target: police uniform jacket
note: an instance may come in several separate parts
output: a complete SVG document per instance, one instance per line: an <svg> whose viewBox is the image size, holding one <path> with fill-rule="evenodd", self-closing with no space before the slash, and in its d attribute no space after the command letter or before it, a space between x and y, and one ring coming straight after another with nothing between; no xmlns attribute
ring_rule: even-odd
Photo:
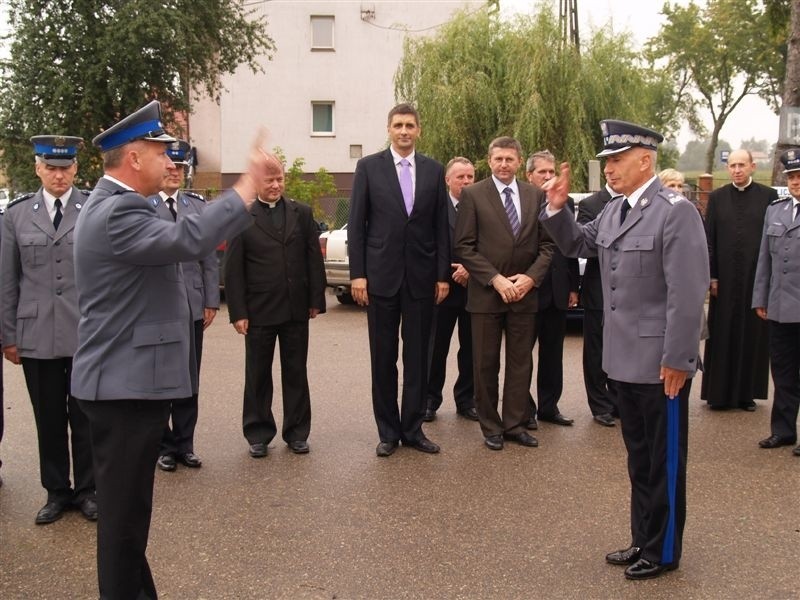
<svg viewBox="0 0 800 600"><path fill-rule="evenodd" d="M3 345L16 346L20 356L39 359L50 359L74 356L77 345L78 310L73 258L73 246L75 225L79 213L87 199L85 193L73 187L63 212L63 216L57 232L48 213L41 187L35 194L19 199L8 206L4 220L0 257Z"/></svg>
<svg viewBox="0 0 800 600"><path fill-rule="evenodd" d="M188 261L181 264L193 322L204 319L204 308L219 308L220 303L219 282L219 270L215 250L199 261ZM190 192L177 191L174 195L177 206L176 211L178 220L197 214L203 211L206 205L205 199L200 195ZM162 218L172 221L172 214L160 195L156 195L149 198Z"/></svg>
<svg viewBox="0 0 800 600"><path fill-rule="evenodd" d="M577 224L569 211L563 210L549 218L542 210L543 224L566 256L599 257L604 303L603 368L611 379L629 383L658 384L661 366L687 371L691 377L697 369L702 310L709 279L706 239L699 213L688 200L664 187L656 180L649 185L629 213L624 224L620 226L620 209L625 197L613 198L595 220L583 226Z"/></svg>
<svg viewBox="0 0 800 600"><path fill-rule="evenodd" d="M800 220L793 221L793 204L791 196L773 202L767 207L755 277L752 308L762 307L767 309L769 320L781 323L791 323L800 322Z"/></svg>
<svg viewBox="0 0 800 600"><path fill-rule="evenodd" d="M197 375L191 343L191 316L179 262L193 261L208 256L222 239L235 235L250 225L253 220L235 191L225 192L200 214L188 216L175 223L161 218L152 203L141 195L102 177L84 206L76 226L75 265L79 308L78 345L73 364L72 395L83 400L150 399L189 398L197 389Z"/></svg>

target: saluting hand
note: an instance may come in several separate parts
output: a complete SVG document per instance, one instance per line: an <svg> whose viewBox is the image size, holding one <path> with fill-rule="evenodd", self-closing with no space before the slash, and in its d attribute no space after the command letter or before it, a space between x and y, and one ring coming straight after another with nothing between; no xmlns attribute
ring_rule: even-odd
<svg viewBox="0 0 800 600"><path fill-rule="evenodd" d="M559 176L546 181L541 187L546 192L549 205L551 210L560 210L567 202L570 184L570 170L569 163L563 161L560 165Z"/></svg>

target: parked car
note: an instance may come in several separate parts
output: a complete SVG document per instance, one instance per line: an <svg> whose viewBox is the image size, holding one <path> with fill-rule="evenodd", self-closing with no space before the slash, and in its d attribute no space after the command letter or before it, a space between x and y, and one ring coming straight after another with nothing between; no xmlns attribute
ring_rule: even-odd
<svg viewBox="0 0 800 600"><path fill-rule="evenodd" d="M323 256L327 285L332 288L338 301L343 304L353 304L354 300L351 294L347 237L347 224L340 229L323 232L320 236L320 244Z"/></svg>

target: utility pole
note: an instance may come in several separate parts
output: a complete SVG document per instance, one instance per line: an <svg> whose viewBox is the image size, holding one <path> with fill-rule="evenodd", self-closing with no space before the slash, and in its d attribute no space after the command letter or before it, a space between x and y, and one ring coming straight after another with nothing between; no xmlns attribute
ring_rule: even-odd
<svg viewBox="0 0 800 600"><path fill-rule="evenodd" d="M565 44L573 44L577 52L580 52L580 44L578 18L577 0L560 0L559 21L561 26L562 40Z"/></svg>

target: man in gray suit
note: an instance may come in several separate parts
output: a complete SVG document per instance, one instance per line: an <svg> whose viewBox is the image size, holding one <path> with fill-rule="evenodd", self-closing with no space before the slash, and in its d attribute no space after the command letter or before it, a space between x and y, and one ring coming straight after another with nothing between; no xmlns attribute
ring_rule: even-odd
<svg viewBox="0 0 800 600"><path fill-rule="evenodd" d="M617 397L631 483L631 546L605 556L610 564L628 565L624 575L629 579L648 579L678 567L682 548L682 537L686 511L686 469L689 384L698 364L698 350L705 294L709 283L706 242L702 222L696 209L686 198L662 186L655 174L657 146L664 138L650 129L618 120L601 121L605 149L597 155L606 158L605 175L609 186L621 196L610 201L595 220L581 227L568 211L561 210L566 203L569 167L562 164L562 177L549 188L547 209L542 213L543 224L566 256L599 257L604 302L603 365Z"/></svg>
<svg viewBox="0 0 800 600"><path fill-rule="evenodd" d="M75 505L88 520L97 520L97 510L88 420L70 392L70 379L77 342L78 308L72 250L75 224L87 196L72 185L77 171L77 150L83 138L67 136L36 136L30 139L34 146L36 172L43 185L36 193L27 195L10 204L5 215L0 263L2 303L3 352L6 359L17 365L22 364L37 427L41 482L47 493L47 501L35 517L36 524L47 524L59 519L65 509ZM70 461L74 477L74 487L70 484Z"/></svg>
<svg viewBox="0 0 800 600"><path fill-rule="evenodd" d="M270 160L258 147L252 150L247 173L201 213L174 222L161 218L147 197L159 191L172 163L166 154L167 143L176 141L163 131L160 104L155 100L101 133L92 141L102 151L105 171L83 209L77 224L74 250L79 309L78 347L74 357L72 391L90 421L99 513L97 558L101 598L157 598L156 589L145 554L150 523L154 475L159 446L172 401L191 396L197 389L197 371L191 346L192 321L180 264L207 257L220 241L248 227L252 221L248 210L256 196L255 182L262 177Z"/></svg>
<svg viewBox="0 0 800 600"><path fill-rule="evenodd" d="M203 332L214 320L220 305L219 276L216 253L212 253L200 260L182 262L181 267L193 323L193 337L198 379L202 356ZM166 426L159 453L158 466L163 471L175 471L178 461L190 468L200 468L203 462L194 452L194 432L198 417L198 394L194 393L191 397L173 401L170 412L171 426ZM168 145L167 154L174 166L168 168L168 176L161 191L150 199L161 217L173 222L203 211L206 206L205 198L197 194L180 190L184 183L190 144L183 139Z"/></svg>

